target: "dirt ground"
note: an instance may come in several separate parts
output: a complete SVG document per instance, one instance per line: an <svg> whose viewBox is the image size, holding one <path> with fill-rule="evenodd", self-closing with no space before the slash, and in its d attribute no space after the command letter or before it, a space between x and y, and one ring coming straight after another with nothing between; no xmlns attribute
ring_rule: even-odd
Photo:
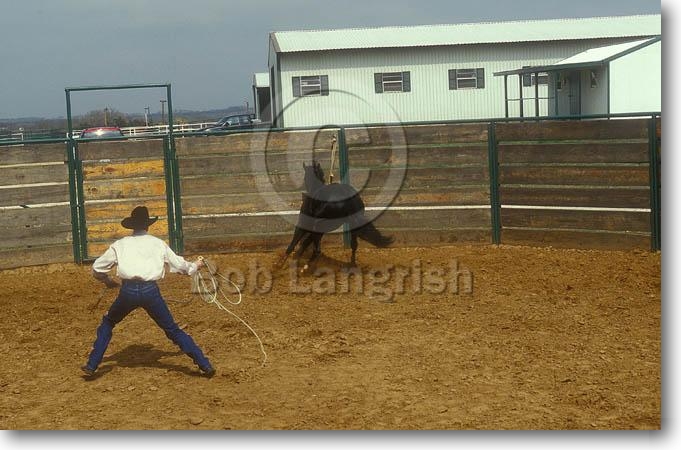
<svg viewBox="0 0 681 450"><path fill-rule="evenodd" d="M0 372L0 429L659 429L661 425L661 258L659 253L590 251L459 244L451 247L375 249L360 245L358 260L361 270L348 279L340 263L350 255L343 249L325 249L326 256L304 275L285 267L273 275L270 290L268 273L277 255L270 253L207 256L236 281L242 273L247 283L241 305L224 304L248 323L261 338L268 358L265 364L256 337L232 316L190 293L191 278L169 273L160 286L178 323L198 342L219 371L213 379L202 378L190 359L178 350L141 310L134 312L115 329L113 339L96 377L86 381L79 370L88 355L98 324L117 291L108 290L92 313L88 309L97 299L102 288L89 274L89 266L63 264L1 271Z"/></svg>

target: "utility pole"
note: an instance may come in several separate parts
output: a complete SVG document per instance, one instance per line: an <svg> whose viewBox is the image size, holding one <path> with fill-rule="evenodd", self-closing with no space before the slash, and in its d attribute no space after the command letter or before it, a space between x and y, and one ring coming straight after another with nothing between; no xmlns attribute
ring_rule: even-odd
<svg viewBox="0 0 681 450"><path fill-rule="evenodd" d="M104 125L105 127L108 126L108 113L109 109L110 108L106 107L104 109Z"/></svg>
<svg viewBox="0 0 681 450"><path fill-rule="evenodd" d="M147 106L144 108L145 112L144 114L145 118L145 126L148 127L149 125L149 118L150 108L151 107Z"/></svg>
<svg viewBox="0 0 681 450"><path fill-rule="evenodd" d="M166 100L160 100L161 106L162 122L160 123L165 124L165 103L168 101Z"/></svg>

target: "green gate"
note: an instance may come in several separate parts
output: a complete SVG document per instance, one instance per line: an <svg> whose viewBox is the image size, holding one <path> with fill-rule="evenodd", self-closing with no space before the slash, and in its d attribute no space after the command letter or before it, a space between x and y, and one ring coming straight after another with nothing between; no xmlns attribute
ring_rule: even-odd
<svg viewBox="0 0 681 450"><path fill-rule="evenodd" d="M109 186L117 173L133 173L140 176L141 181L132 189L144 200L155 199L160 193L165 199L164 205L167 212L168 241L175 252L183 252L182 219L178 170L173 129L172 85L168 84L136 84L105 86L89 86L65 88L68 130L66 149L68 166L74 260L79 263L89 259L95 235L102 241L108 241L118 236L106 226L115 217L119 219L129 212L130 204L118 200L122 193ZM111 155L111 142L128 138L108 138L93 140L75 138L73 131L71 92L141 89L165 88L168 107L168 133L148 140L131 143L129 152ZM112 202L105 208L97 207L107 195ZM86 214L86 203L92 199L91 215ZM116 215L111 218L101 213L107 208ZM88 231L89 218L93 223ZM162 183L157 177L162 172Z"/></svg>

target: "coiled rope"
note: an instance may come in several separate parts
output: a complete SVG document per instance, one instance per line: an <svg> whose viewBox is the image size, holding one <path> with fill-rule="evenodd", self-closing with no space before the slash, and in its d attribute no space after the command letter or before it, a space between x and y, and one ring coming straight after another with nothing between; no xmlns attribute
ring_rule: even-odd
<svg viewBox="0 0 681 450"><path fill-rule="evenodd" d="M231 305L239 305L242 300L242 293L238 286L228 278L219 273L216 265L204 258L200 258L204 261L204 268L197 270L193 277L193 285L203 301L209 304L214 304L220 309L228 313L234 317L250 330L250 331L256 338L260 346L260 350L263 355L263 360L260 366L264 366L267 360L267 356L261 339L252 327L245 321L235 313L224 306L218 299L218 292L226 302ZM222 291L218 278L226 281L233 286L238 294L238 301L233 301Z"/></svg>

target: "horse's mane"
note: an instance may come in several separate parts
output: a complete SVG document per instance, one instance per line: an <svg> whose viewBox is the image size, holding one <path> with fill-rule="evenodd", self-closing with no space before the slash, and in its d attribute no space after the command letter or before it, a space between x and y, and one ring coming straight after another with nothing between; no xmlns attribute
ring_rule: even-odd
<svg viewBox="0 0 681 450"><path fill-rule="evenodd" d="M325 178L325 175L320 163L314 160L313 165L313 166L315 174L320 181L324 182Z"/></svg>
<svg viewBox="0 0 681 450"><path fill-rule="evenodd" d="M311 193L315 185L319 184L323 186L325 182L324 172L319 162L313 160L313 164L308 166L304 166L305 170L304 179L305 188Z"/></svg>

